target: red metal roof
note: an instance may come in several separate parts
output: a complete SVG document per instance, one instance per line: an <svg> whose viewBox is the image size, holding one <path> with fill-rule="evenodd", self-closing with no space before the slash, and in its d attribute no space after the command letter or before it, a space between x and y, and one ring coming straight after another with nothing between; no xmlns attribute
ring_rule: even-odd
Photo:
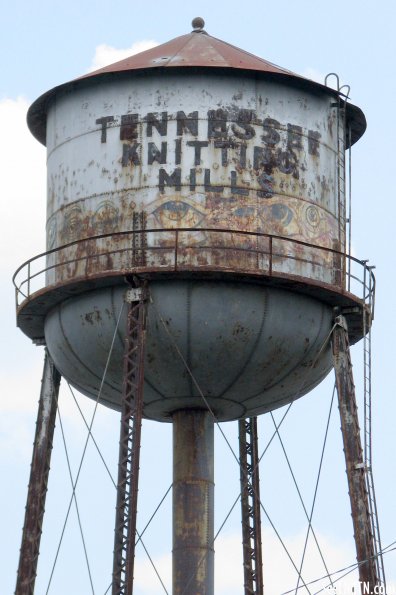
<svg viewBox="0 0 396 595"><path fill-rule="evenodd" d="M277 66L265 60L228 43L209 35L200 29L189 34L183 35L153 48L132 56L90 73L80 78L87 78L103 74L152 68L191 67L214 67L240 69L297 76L295 73Z"/></svg>

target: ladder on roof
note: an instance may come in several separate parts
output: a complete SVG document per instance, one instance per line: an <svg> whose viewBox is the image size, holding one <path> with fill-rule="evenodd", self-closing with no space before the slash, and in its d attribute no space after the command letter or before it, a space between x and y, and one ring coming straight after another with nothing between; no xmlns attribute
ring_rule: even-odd
<svg viewBox="0 0 396 595"><path fill-rule="evenodd" d="M347 193L346 151L350 144L351 140L350 135L350 130L347 130L346 108L350 90L349 84L340 86L339 76L335 73L329 73L325 78L325 85L327 85L328 78L332 76L336 77L337 89L337 99L332 105L336 110L336 128L337 132L336 163L336 193L337 201L336 208L338 223L338 238L339 246L336 248L341 252L347 255L351 255L351 203L350 154L349 158L348 194ZM342 286L345 287L347 282L347 289L350 290L350 259L343 258L341 262L340 281Z"/></svg>
<svg viewBox="0 0 396 595"><path fill-rule="evenodd" d="M345 101L344 103L338 95L337 106L337 181L338 217L339 231L340 251L345 252L347 251L346 241L347 233L347 224L348 222L346 214L346 174L345 161L346 139L346 116Z"/></svg>

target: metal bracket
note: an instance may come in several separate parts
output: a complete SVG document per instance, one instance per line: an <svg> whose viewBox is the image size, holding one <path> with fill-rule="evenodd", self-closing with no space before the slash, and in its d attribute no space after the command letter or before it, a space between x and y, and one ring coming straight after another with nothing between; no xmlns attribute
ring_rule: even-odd
<svg viewBox="0 0 396 595"><path fill-rule="evenodd" d="M360 307L356 306L357 307L343 308L341 311L343 316L350 314L358 314L362 311Z"/></svg>
<svg viewBox="0 0 396 595"><path fill-rule="evenodd" d="M131 288L127 290L125 294L124 301L127 303L131 303L141 301L144 297L143 293L143 289L140 287L136 288Z"/></svg>
<svg viewBox="0 0 396 595"><path fill-rule="evenodd" d="M347 322L344 316L342 315L338 315L335 319L334 321L335 325L340 327L344 329L347 333L348 331L348 327Z"/></svg>

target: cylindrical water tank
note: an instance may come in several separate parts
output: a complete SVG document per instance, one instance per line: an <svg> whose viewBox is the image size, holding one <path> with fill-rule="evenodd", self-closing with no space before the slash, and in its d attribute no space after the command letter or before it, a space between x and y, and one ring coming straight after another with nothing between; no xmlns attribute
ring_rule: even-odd
<svg viewBox="0 0 396 595"><path fill-rule="evenodd" d="M345 138L345 124L351 132L352 143L364 132L365 118L358 108L349 105L344 119L339 116L342 105L336 92L279 68L212 37L200 30L61 86L40 97L31 108L28 117L31 130L48 147L47 280L36 303L49 352L61 374L88 396L97 395L125 290L124 275L138 274L149 279L151 302L149 306L144 416L165 421L178 409L203 406L202 398L176 350L180 351L219 420L227 420L268 411L304 394L323 379L332 366L329 346L323 347L330 330L335 296L345 292L345 263L340 253L345 251L345 196L340 190L343 164L340 158L340 138ZM120 400L124 322L122 318L101 399L116 408Z"/></svg>

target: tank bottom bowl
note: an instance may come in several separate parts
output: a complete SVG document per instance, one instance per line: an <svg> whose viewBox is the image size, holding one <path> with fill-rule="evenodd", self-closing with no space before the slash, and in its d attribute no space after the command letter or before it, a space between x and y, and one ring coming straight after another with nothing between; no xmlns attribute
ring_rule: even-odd
<svg viewBox="0 0 396 595"><path fill-rule="evenodd" d="M173 411L210 407L220 422L260 414L280 407L305 394L322 381L332 367L330 343L326 343L332 322L332 311L330 307L311 297L285 290L240 282L181 280L162 280L149 283L150 299L148 305L144 397L144 418L170 422ZM94 290L66 300L49 312L45 322L45 337L48 349L59 372L81 392L96 401L109 357L99 401L112 408L120 409L127 308L124 301L125 285Z"/></svg>

